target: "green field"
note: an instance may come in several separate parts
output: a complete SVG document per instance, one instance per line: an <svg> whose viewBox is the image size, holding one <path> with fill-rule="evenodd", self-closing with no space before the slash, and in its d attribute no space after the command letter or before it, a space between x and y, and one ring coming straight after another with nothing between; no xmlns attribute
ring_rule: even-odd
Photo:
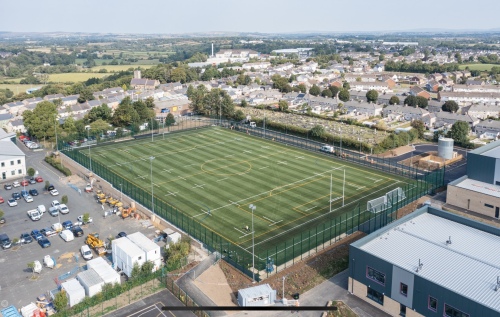
<svg viewBox="0 0 500 317"><path fill-rule="evenodd" d="M176 208L190 218L197 220L201 225L214 231L227 240L248 251L252 244L251 226L252 213L248 205L255 204L254 221L256 250L265 250L294 235L354 209L360 204L361 211L365 211L367 201L384 195L390 190L415 182L409 179L388 174L274 142L219 128L203 129L155 137L154 142L149 138L118 143L92 148L91 156L94 167L97 161L147 193L151 193L150 156L156 157L152 161L154 197ZM331 176L332 177L331 210L329 205ZM82 149L80 153L88 157L88 149ZM343 184L345 170L345 191L343 196Z"/></svg>
<svg viewBox="0 0 500 317"><path fill-rule="evenodd" d="M0 84L0 89L9 89L16 94L24 92L28 89L31 88L44 86L41 84Z"/></svg>
<svg viewBox="0 0 500 317"><path fill-rule="evenodd" d="M50 74L49 77L49 81L52 82L80 82L88 80L90 78L94 77L98 78L102 78L109 75L110 74L102 73L58 73L54 74Z"/></svg>
<svg viewBox="0 0 500 317"><path fill-rule="evenodd" d="M489 71L490 71L493 66L500 66L500 65L496 64L483 64L477 63L479 64L463 64L458 67L462 70L464 70L467 66L469 69L470 70Z"/></svg>
<svg viewBox="0 0 500 317"><path fill-rule="evenodd" d="M136 64L132 65L105 65L97 66L90 69L95 72L96 72L102 69L106 69L108 72L112 72L125 71L131 68L134 69L140 67L144 69L154 66L153 64L148 65L144 64L140 64L134 65ZM155 65L159 63L157 62L156 61Z"/></svg>

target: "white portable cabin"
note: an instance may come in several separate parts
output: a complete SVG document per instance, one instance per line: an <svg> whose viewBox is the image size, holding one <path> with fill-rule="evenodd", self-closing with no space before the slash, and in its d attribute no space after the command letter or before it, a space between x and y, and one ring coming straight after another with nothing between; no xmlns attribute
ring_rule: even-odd
<svg viewBox="0 0 500 317"><path fill-rule="evenodd" d="M87 261L87 266L89 270L92 269L103 279L104 283L109 284L120 284L121 282L120 276L112 267L106 260L101 257L97 257L97 258Z"/></svg>
<svg viewBox="0 0 500 317"><path fill-rule="evenodd" d="M130 240L126 237L121 237L123 238L116 239L112 241L112 251L113 263L116 267L120 269L129 277L131 277L131 273L134 266L136 263L139 267L145 263L146 259L145 252L142 250Z"/></svg>
<svg viewBox="0 0 500 317"><path fill-rule="evenodd" d="M31 317L33 316L35 311L39 309L37 305L36 304L32 302L26 306L22 307L20 310L22 316L25 317Z"/></svg>
<svg viewBox="0 0 500 317"><path fill-rule="evenodd" d="M104 281L94 269L89 269L77 274L77 278L78 280L85 290L85 294L90 297L94 296L102 291L102 286L104 285Z"/></svg>
<svg viewBox="0 0 500 317"><path fill-rule="evenodd" d="M240 307L255 306L268 306L273 305L276 299L276 290L273 290L269 284L265 284L257 286L243 289L238 291L238 304Z"/></svg>
<svg viewBox="0 0 500 317"><path fill-rule="evenodd" d="M61 284L61 289L64 289L66 293L68 300L69 306L71 307L81 302L85 297L85 290L81 284L74 278L73 278Z"/></svg>
<svg viewBox="0 0 500 317"><path fill-rule="evenodd" d="M145 252L146 260L154 263L153 272L157 270L161 265L161 255L160 246L155 243L151 240L147 238L142 232L137 232L132 234L127 235L127 238L135 244L142 250Z"/></svg>
<svg viewBox="0 0 500 317"><path fill-rule="evenodd" d="M167 244L174 244L180 241L181 239L181 234L177 232L175 232L173 233L168 235L167 238Z"/></svg>

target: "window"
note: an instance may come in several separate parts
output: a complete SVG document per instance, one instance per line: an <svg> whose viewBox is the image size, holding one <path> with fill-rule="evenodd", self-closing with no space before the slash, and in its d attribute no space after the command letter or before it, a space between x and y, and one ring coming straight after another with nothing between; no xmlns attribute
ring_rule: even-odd
<svg viewBox="0 0 500 317"><path fill-rule="evenodd" d="M17 162L17 164L21 164L21 161L20 158Z"/></svg>
<svg viewBox="0 0 500 317"><path fill-rule="evenodd" d="M10 162L12 167L14 165L14 161L13 161Z"/></svg>
<svg viewBox="0 0 500 317"><path fill-rule="evenodd" d="M435 312L437 311L437 299L433 298L434 297L429 296L428 301L428 309Z"/></svg>
<svg viewBox="0 0 500 317"><path fill-rule="evenodd" d="M367 272L366 274L368 279L370 279L382 285L385 285L385 274L382 273L372 268L367 266Z"/></svg>
<svg viewBox="0 0 500 317"><path fill-rule="evenodd" d="M446 304L444 306L444 316L451 317L469 317L469 314L464 313L461 311L453 307Z"/></svg>
<svg viewBox="0 0 500 317"><path fill-rule="evenodd" d="M18 171L18 174L22 174L22 170L20 168Z"/></svg>
<svg viewBox="0 0 500 317"><path fill-rule="evenodd" d="M15 170L12 170L11 173L12 176L16 175L15 174Z"/></svg>
<svg viewBox="0 0 500 317"><path fill-rule="evenodd" d="M5 167L5 162L1 162L1 167Z"/></svg>
<svg viewBox="0 0 500 317"><path fill-rule="evenodd" d="M369 298L382 305L383 305L384 299L384 295L381 293L369 287L368 286L367 297Z"/></svg>
<svg viewBox="0 0 500 317"><path fill-rule="evenodd" d="M490 204L486 204L485 202L484 206L490 208L494 208L494 206Z"/></svg>
<svg viewBox="0 0 500 317"><path fill-rule="evenodd" d="M406 315L406 306L402 304L400 304L400 316L401 316L405 317Z"/></svg>
<svg viewBox="0 0 500 317"><path fill-rule="evenodd" d="M406 284L402 283L400 283L400 294L401 294L406 297L408 293L408 286Z"/></svg>

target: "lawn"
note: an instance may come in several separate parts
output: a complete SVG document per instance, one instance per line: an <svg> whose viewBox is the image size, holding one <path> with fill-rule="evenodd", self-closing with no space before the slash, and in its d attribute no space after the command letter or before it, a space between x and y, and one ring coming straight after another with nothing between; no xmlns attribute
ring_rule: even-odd
<svg viewBox="0 0 500 317"><path fill-rule="evenodd" d="M26 90L30 88L39 87L44 86L41 84L36 85L34 84L0 84L0 89L9 89L17 95L19 93L25 92Z"/></svg>
<svg viewBox="0 0 500 317"><path fill-rule="evenodd" d="M304 231L350 212L360 206L361 212L366 209L367 201L384 195L394 188L413 185L415 181L360 166L275 142L265 140L233 131L215 127L155 137L154 142L149 138L124 142L92 148L91 154L92 162L99 162L121 177L150 193L153 181L155 198L175 207L186 216L199 222L203 227L210 229L247 252L251 252L252 240L252 211L248 205L255 204L254 217L255 243L256 253L268 250ZM341 228L359 220L341 218L345 223ZM88 149L82 149L80 153L88 157ZM151 164L150 156L155 156ZM345 189L343 187L345 172Z"/></svg>
<svg viewBox="0 0 500 317"><path fill-rule="evenodd" d="M54 74L50 74L49 77L49 81L54 82L80 82L85 81L92 77L101 78L102 78L109 75L105 73L58 73Z"/></svg>
<svg viewBox="0 0 500 317"><path fill-rule="evenodd" d="M135 69L139 67L143 68L144 69L151 67L155 65L149 65L141 64L143 65L136 64L138 65L133 64L135 65L104 65L98 66L91 68L92 71L96 71L96 72L102 69L106 69L108 72L112 72L125 71L131 68Z"/></svg>
<svg viewBox="0 0 500 317"><path fill-rule="evenodd" d="M489 71L490 71L493 66L500 66L500 65L496 64L483 64L477 63L479 64L463 64L458 67L462 70L464 70L467 66L469 69L470 70Z"/></svg>

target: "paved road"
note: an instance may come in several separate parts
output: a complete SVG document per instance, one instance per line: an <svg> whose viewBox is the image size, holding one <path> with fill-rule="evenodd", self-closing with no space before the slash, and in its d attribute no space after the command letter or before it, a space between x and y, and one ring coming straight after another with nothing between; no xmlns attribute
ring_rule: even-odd
<svg viewBox="0 0 500 317"><path fill-rule="evenodd" d="M186 311L164 310L160 309L163 307L176 306L185 306L173 295L167 289L138 301L132 304L104 316L111 317L161 317L159 316L168 317L192 317L196 316L192 312Z"/></svg>
<svg viewBox="0 0 500 317"><path fill-rule="evenodd" d="M81 196L77 191L70 187L62 174L46 164L43 160L45 152L32 152L20 144L20 148L26 152L27 167L34 167L44 179L50 181L61 194L55 198L61 199L62 195L67 195L69 200L68 205L71 213L57 217L52 217L46 212L40 221L33 222L27 216L26 211L34 208L41 203L48 207L54 198L43 190L44 183L39 183L27 186L27 189L36 188L41 195L34 197L33 203L27 203L23 200L19 200L17 207L10 207L5 203L0 206L4 210L7 223L0 226L0 233L7 233L11 239L18 238L21 233L50 226L54 223L69 220L75 222L77 217L85 212L89 212L94 221L92 225L83 228L85 234L92 232L98 232L103 237L113 236L122 231L129 233L140 231L151 237L154 233L153 230L143 228L138 221L130 219L124 220L114 216L103 219L103 211L92 195L83 192L84 183L79 184L82 191ZM59 276L73 269L78 265L76 258L67 254L74 253L79 256L79 249L84 243L84 237L77 238L71 242L64 242L59 236L49 238L53 246L43 250L36 242L15 248L0 251L0 305L12 304L19 308L35 301L37 296L57 287L54 279ZM31 279L32 275L26 264L35 260L43 261L45 255L52 255L61 266L53 270L44 267L41 274L36 276L36 280ZM4 198L21 189L5 190L2 183L0 187L0 195ZM78 264L84 264L84 260L78 256ZM65 259L58 259L65 254Z"/></svg>

